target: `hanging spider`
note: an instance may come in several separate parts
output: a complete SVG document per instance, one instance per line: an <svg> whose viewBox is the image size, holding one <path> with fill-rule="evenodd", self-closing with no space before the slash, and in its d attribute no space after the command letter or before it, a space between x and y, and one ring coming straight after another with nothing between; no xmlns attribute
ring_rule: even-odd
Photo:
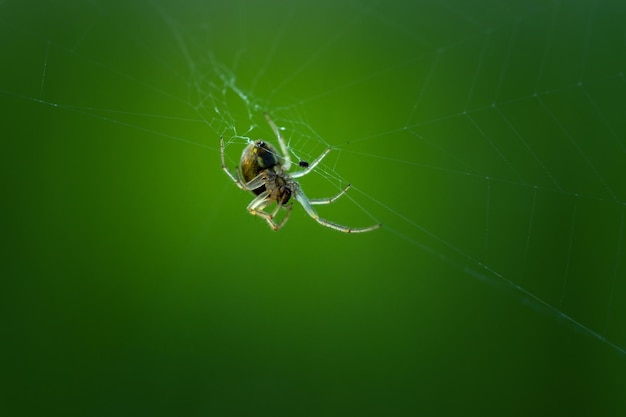
<svg viewBox="0 0 626 417"><path fill-rule="evenodd" d="M284 140L272 119L266 114L265 116L279 143L282 153L282 157L275 147L269 143L259 139L247 145L242 154L239 169L234 175L225 164L223 136L220 139L221 167L230 178L241 190L250 191L256 195L247 207L250 214L263 217L273 230L278 230L286 223L292 208L291 197L298 201L310 217L322 225L346 233L356 233L372 231L382 226L378 224L362 228L354 228L334 223L320 217L312 206L332 203L344 194L350 187L350 183L336 195L330 198L316 199L310 199L306 197L296 179L301 177L311 172L332 149L328 147L319 157L310 163L306 164L305 169L288 174L291 164L291 159ZM275 217L281 208L286 209L287 213L280 223L275 222ZM277 204L275 209L270 213L263 210L273 202Z"/></svg>

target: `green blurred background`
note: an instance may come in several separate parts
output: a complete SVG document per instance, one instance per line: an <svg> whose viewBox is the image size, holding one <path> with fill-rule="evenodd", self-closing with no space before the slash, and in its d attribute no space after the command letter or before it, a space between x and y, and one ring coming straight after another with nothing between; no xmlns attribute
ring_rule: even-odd
<svg viewBox="0 0 626 417"><path fill-rule="evenodd" d="M626 410L626 267L624 233L626 153L624 3L604 1L410 2L330 1L302 2L118 1L52 2L0 1L0 101L3 131L1 145L0 416L212 416L623 415ZM354 185L348 197L318 210L325 218L354 227L383 222L383 229L363 235L346 235L320 227L297 207L287 225L276 233L244 210L253 195L239 191L219 168L219 136L226 137L228 164L234 168L247 139L272 138L262 112L270 112L299 158L311 161L330 144L335 148L318 172L300 180L309 197L333 196L347 181Z"/></svg>

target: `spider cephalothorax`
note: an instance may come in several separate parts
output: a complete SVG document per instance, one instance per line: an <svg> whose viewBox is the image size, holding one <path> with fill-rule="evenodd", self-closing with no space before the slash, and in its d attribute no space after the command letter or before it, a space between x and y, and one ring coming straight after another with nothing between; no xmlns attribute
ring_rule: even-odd
<svg viewBox="0 0 626 417"><path fill-rule="evenodd" d="M327 149L316 159L310 163L300 163L299 166L306 169L289 174L287 172L291 166L291 160L284 141L273 121L266 114L266 118L278 140L282 151L282 156L274 146L262 140L255 141L247 145L242 154L240 162L240 169L235 176L225 164L224 155L224 140L220 137L220 145L222 168L226 173L240 189L253 192L256 196L247 208L250 213L264 218L273 230L278 230L284 225L290 213L293 204L287 204L292 196L300 203L310 217L322 225L347 233L367 232L379 228L380 224L362 228L352 228L334 223L320 217L312 206L332 203L349 189L349 184L334 197L322 199L308 199L302 191L296 179L305 175L312 171L330 151L331 147ZM275 223L275 217L281 208L287 209L287 213L280 223ZM262 210L274 202L277 206L271 214Z"/></svg>

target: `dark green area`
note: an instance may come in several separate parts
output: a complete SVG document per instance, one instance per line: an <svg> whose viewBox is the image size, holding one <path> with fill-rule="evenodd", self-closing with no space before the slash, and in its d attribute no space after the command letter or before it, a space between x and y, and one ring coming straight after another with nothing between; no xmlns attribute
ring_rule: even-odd
<svg viewBox="0 0 626 417"><path fill-rule="evenodd" d="M626 224L626 163L624 6L619 2L334 2L83 2L0 2L0 109L2 116L0 154L0 416L225 416L622 415L626 412ZM262 112L270 111L295 150L309 162L332 144L323 175L311 174L300 181L310 197L328 197L351 181L350 197L318 210L323 217L355 227L384 222L381 231L351 236L318 226L297 206L285 228L276 233L244 210L253 196L237 189L220 169L219 136L227 138L228 165L234 168L247 137L272 139Z"/></svg>

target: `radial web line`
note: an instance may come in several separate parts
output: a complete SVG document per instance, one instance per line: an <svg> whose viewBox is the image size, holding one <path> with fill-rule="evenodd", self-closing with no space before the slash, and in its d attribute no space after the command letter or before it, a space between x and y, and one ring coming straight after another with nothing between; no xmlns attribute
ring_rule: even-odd
<svg viewBox="0 0 626 417"><path fill-rule="evenodd" d="M528 260L528 254L533 230L535 213L536 207L537 191L537 187L533 187L533 192L531 206L531 210L529 218L528 227L524 252L524 264L525 266ZM525 274L523 272L520 279L520 284L523 282Z"/></svg>
<svg viewBox="0 0 626 417"><path fill-rule="evenodd" d="M39 98L43 100L45 82L47 69L49 53L50 49L51 42L49 40L46 45L46 49L43 67L41 80L40 93Z"/></svg>
<svg viewBox="0 0 626 417"><path fill-rule="evenodd" d="M590 168L595 175L601 182L604 187L609 193L612 197L614 201L618 202L617 198L613 191L599 172L596 167L593 163L580 147L578 143L574 139L570 133L557 118L553 112L545 103L539 96L535 97L544 109L550 116L567 138L572 145Z"/></svg>
<svg viewBox="0 0 626 417"><path fill-rule="evenodd" d="M571 260L572 251L574 238L577 209L579 198L576 194L574 202L574 207L572 211L571 225L569 234L568 253L565 267L563 281L561 291L561 296L559 302L559 306L562 306L565 298L565 294L570 270Z"/></svg>
<svg viewBox="0 0 626 417"><path fill-rule="evenodd" d="M619 270L620 266L620 257L622 250L622 245L624 233L624 223L626 212L626 204L624 204L622 208L622 213L620 223L618 243L613 277L609 294L609 298L607 307L605 323L605 328L603 334L607 332L610 319L615 290Z"/></svg>

